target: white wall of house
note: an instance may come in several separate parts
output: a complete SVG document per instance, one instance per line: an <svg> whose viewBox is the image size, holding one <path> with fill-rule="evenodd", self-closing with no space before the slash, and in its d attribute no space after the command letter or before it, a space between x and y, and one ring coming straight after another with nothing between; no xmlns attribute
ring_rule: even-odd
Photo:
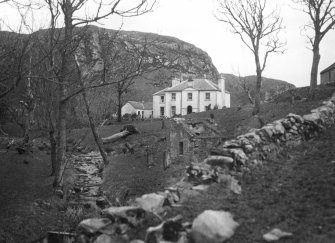
<svg viewBox="0 0 335 243"><path fill-rule="evenodd" d="M199 112L199 91L192 88L185 88L181 93L181 103L182 101L181 113L182 115L186 115L187 113L187 107L190 106L192 107L192 112ZM188 99L188 95L189 93L192 94L192 100L190 100Z"/></svg>
<svg viewBox="0 0 335 243"><path fill-rule="evenodd" d="M224 105L226 108L230 108L231 104L230 103L230 93L226 92L225 95L225 101Z"/></svg>
<svg viewBox="0 0 335 243"><path fill-rule="evenodd" d="M199 95L199 102L200 112L206 111L206 106L211 105L211 108L212 110L217 103L217 99L219 92L215 91L200 91ZM206 94L209 94L209 99L206 98Z"/></svg>
<svg viewBox="0 0 335 243"><path fill-rule="evenodd" d="M218 85L222 92L216 91L203 91L195 90L192 86L191 82L189 87L181 91L175 92L169 91L164 94L160 95L153 95L153 118L160 118L161 114L161 107L164 107L164 116L171 117L173 116L173 107L175 107L175 114L186 115L188 106L192 106L192 112L201 112L206 111L206 106L210 105L212 110L216 104L220 110L224 107L230 107L230 94L225 91L225 80L220 78ZM192 100L187 99L190 92L192 95ZM210 97L208 100L206 97L206 93L210 93ZM161 102L161 96L164 96L164 102ZM173 80L175 85L178 83L178 80ZM175 99L171 99L174 93Z"/></svg>
<svg viewBox="0 0 335 243"><path fill-rule="evenodd" d="M153 118L159 118L160 116L160 107L163 106L165 107L165 103L161 103L160 100L160 95L154 95L153 98Z"/></svg>
<svg viewBox="0 0 335 243"><path fill-rule="evenodd" d="M141 118L150 118L153 112L152 110L135 109L131 104L127 103L121 108L121 114L122 116L126 114L131 114L136 113L136 114L141 116Z"/></svg>

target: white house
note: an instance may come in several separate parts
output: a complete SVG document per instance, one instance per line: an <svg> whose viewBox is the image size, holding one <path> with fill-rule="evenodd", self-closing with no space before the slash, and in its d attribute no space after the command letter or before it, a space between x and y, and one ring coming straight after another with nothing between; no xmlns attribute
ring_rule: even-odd
<svg viewBox="0 0 335 243"><path fill-rule="evenodd" d="M142 118L150 118L152 117L153 107L152 102L143 102L129 101L121 108L121 112L122 116L126 114L133 114L135 113Z"/></svg>
<svg viewBox="0 0 335 243"><path fill-rule="evenodd" d="M185 81L175 78L172 81L172 87L169 87L153 94L153 117L158 118L162 116L171 117L176 114L185 115L194 112L200 112L213 109L216 105L218 109L225 107L230 107L230 93L225 90L225 79L219 79L218 84L216 84L209 80L204 78L200 79L194 79L190 78Z"/></svg>

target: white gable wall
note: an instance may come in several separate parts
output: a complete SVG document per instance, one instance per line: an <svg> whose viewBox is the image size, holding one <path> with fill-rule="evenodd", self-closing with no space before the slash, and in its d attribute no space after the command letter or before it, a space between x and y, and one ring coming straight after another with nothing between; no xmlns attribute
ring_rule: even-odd
<svg viewBox="0 0 335 243"><path fill-rule="evenodd" d="M224 106L228 108L230 108L230 93L225 93L225 101Z"/></svg>
<svg viewBox="0 0 335 243"><path fill-rule="evenodd" d="M121 112L122 116L126 114L130 114L137 113L137 111L131 104L127 103L121 108Z"/></svg>
<svg viewBox="0 0 335 243"><path fill-rule="evenodd" d="M159 118L160 116L160 107L163 106L165 107L165 104L162 104L160 101L160 95L154 95L153 98L153 118Z"/></svg>

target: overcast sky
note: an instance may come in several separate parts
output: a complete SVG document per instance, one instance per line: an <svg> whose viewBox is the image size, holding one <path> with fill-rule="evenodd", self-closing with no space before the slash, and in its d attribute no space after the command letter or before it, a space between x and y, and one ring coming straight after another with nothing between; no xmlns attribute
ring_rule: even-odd
<svg viewBox="0 0 335 243"><path fill-rule="evenodd" d="M219 72L237 74L238 70L243 75L255 75L255 66L253 56L250 50L246 48L237 35L232 34L228 29L228 27L214 17L214 4L215 0L159 0L158 4L153 12L136 18L123 18L123 29L149 32L176 37L184 41L191 43L200 48L208 53ZM312 53L308 48L306 37L301 32L301 26L309 20L307 15L291 8L291 0L268 0L272 7L276 4L280 7L283 18L283 23L286 28L282 35L287 42L286 50L284 54L274 54L269 57L268 63L263 75L270 78L274 78L284 80L299 86L308 86L309 82L310 70L312 58ZM319 72L335 62L335 30L331 30L323 40L321 44L321 59L319 67ZM115 17L102 22L104 28L119 28L121 20ZM9 22L13 21L13 13L2 6L0 10L2 18ZM41 20L34 20L40 23Z"/></svg>

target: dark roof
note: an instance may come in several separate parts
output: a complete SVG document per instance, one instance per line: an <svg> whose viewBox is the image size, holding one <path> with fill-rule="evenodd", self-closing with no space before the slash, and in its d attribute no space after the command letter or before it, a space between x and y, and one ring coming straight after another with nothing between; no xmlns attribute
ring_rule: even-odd
<svg viewBox="0 0 335 243"><path fill-rule="evenodd" d="M333 69L335 69L335 63L334 63L322 71L321 72L320 74L322 74L329 71Z"/></svg>
<svg viewBox="0 0 335 243"><path fill-rule="evenodd" d="M131 101L126 102L130 104L136 109L145 110L152 110L153 108L153 103L151 102L141 102Z"/></svg>
<svg viewBox="0 0 335 243"><path fill-rule="evenodd" d="M195 79L191 82L193 83L191 88L195 90L204 91L220 91L221 93L221 89L218 86L218 85L207 79ZM167 88L156 93L153 95L157 95L164 94L164 92L176 92L181 91L185 89L189 88L188 83L189 82L187 79L186 81L182 81L182 82L172 87L168 88Z"/></svg>

